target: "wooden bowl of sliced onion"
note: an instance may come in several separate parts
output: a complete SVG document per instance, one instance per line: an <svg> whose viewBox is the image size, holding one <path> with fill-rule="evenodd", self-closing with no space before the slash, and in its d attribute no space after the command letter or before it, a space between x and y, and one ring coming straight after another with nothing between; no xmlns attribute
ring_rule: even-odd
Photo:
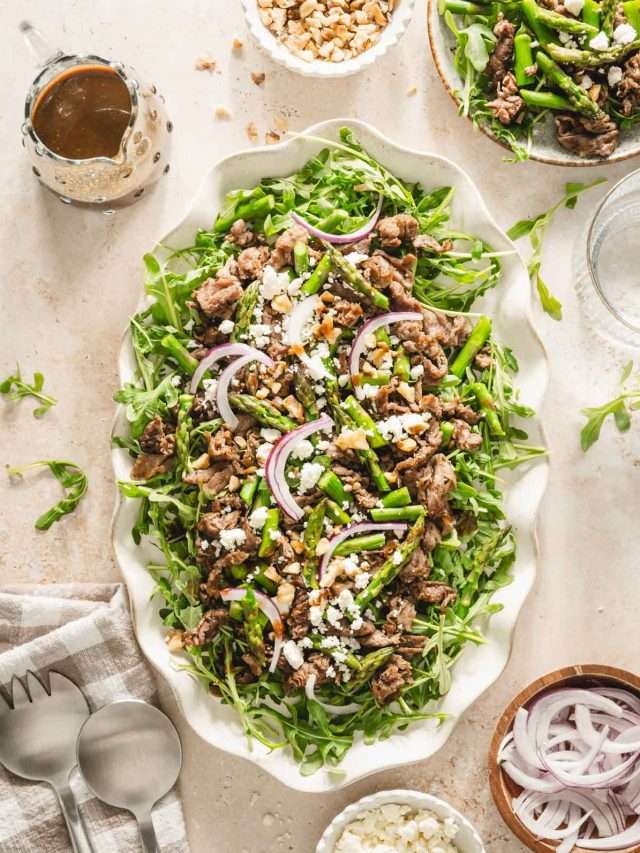
<svg viewBox="0 0 640 853"><path fill-rule="evenodd" d="M563 668L541 677L516 696L500 718L490 746L489 763L491 791L500 814L514 834L530 849L539 853L588 853L595 850L640 853L640 677L624 670L602 665L584 665Z"/></svg>

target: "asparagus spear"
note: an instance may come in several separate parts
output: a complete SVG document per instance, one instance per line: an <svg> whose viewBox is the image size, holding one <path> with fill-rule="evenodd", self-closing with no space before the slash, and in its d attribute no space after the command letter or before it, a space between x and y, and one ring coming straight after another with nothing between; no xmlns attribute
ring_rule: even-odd
<svg viewBox="0 0 640 853"><path fill-rule="evenodd" d="M514 72L519 89L530 85L535 82L535 74L529 73L529 69L533 67L535 63L534 64L531 35L521 26L516 35L514 41Z"/></svg>
<svg viewBox="0 0 640 853"><path fill-rule="evenodd" d="M448 445L454 432L455 427L452 422L447 421L440 423L441 436L442 434L441 444L444 448Z"/></svg>
<svg viewBox="0 0 640 853"><path fill-rule="evenodd" d="M255 477L249 477L242 485L239 493L242 500L249 506L251 506L258 486L258 479Z"/></svg>
<svg viewBox="0 0 640 853"><path fill-rule="evenodd" d="M574 105L566 98L550 91L521 89L520 94L527 105L541 109L547 109L572 112L576 111Z"/></svg>
<svg viewBox="0 0 640 853"><path fill-rule="evenodd" d="M490 6L486 6L467 0L445 0L444 4L439 4L444 11L449 11L454 14L467 15L491 15L491 10Z"/></svg>
<svg viewBox="0 0 640 853"><path fill-rule="evenodd" d="M313 420L319 418L319 412L315 395L310 382L304 370L299 369L296 373L294 382L296 397L302 405L309 420Z"/></svg>
<svg viewBox="0 0 640 853"><path fill-rule="evenodd" d="M308 270L309 266L309 253L307 245L302 240L295 243L293 252L294 264L294 268L296 275L300 276Z"/></svg>
<svg viewBox="0 0 640 853"><path fill-rule="evenodd" d="M580 113L594 118L602 115L602 110L589 96L570 76L563 71L557 63L540 50L537 55L537 63L541 71L549 81L559 87L574 105Z"/></svg>
<svg viewBox="0 0 640 853"><path fill-rule="evenodd" d="M305 295L312 295L318 292L322 286L327 280L332 269L331 257L326 253L318 263L308 279L301 287L301 293Z"/></svg>
<svg viewBox="0 0 640 853"><path fill-rule="evenodd" d="M338 524L345 525L349 524L351 520L350 516L334 501L330 499L326 499L326 513L332 521Z"/></svg>
<svg viewBox="0 0 640 853"><path fill-rule="evenodd" d="M374 533L352 538L342 542L337 546L334 552L335 556L346 556L350 554L360 553L364 551L379 550L383 548L385 544L385 537L384 533Z"/></svg>
<svg viewBox="0 0 640 853"><path fill-rule="evenodd" d="M588 23L600 30L600 4L594 0L585 0L582 12L582 20L586 23Z"/></svg>
<svg viewBox="0 0 640 853"><path fill-rule="evenodd" d="M275 207L275 199L273 195L267 195L259 198L254 198L242 203L238 204L234 212L225 218L219 217L215 223L214 230L217 234L225 233L230 229L234 222L240 219L248 221L264 218Z"/></svg>
<svg viewBox="0 0 640 853"><path fill-rule="evenodd" d="M349 218L349 212L339 208L330 213L325 217L317 222L316 227L320 230L332 233L336 231L337 227L342 223Z"/></svg>
<svg viewBox="0 0 640 853"><path fill-rule="evenodd" d="M425 514L424 506L418 505L408 505L401 507L395 507L371 508L370 514L373 521L378 522L414 522Z"/></svg>
<svg viewBox="0 0 640 853"><path fill-rule="evenodd" d="M455 607L455 611L458 616L462 616L466 615L478 590L479 583L487 563L495 551L502 543L511 531L510 526L498 531L485 542L477 553L473 562L473 567L467 576L466 581L462 589L457 603Z"/></svg>
<svg viewBox="0 0 640 853"><path fill-rule="evenodd" d="M367 439L370 446L375 449L388 445L388 442L379 431L375 422L353 395L349 395L343 402L344 408L356 424L357 426L362 427L367 435Z"/></svg>
<svg viewBox="0 0 640 853"><path fill-rule="evenodd" d="M450 373L461 379L464 375L466 370L476 355L490 336L492 326L490 318L482 316L474 328L449 368Z"/></svg>
<svg viewBox="0 0 640 853"><path fill-rule="evenodd" d="M522 0L521 5L521 12L528 25L534 33L537 39L541 45L545 45L553 40L553 31L542 22L537 13L539 8L534 0Z"/></svg>
<svg viewBox="0 0 640 853"><path fill-rule="evenodd" d="M394 647L386 647L372 651L360 659L360 668L357 673L347 684L344 688L347 692L354 692L367 683L375 673L389 658L394 652Z"/></svg>
<svg viewBox="0 0 640 853"><path fill-rule="evenodd" d="M640 4L639 0L626 0L623 3L624 14L629 24L640 34Z"/></svg>
<svg viewBox="0 0 640 853"><path fill-rule="evenodd" d="M245 596L240 603L242 607L244 618L244 629L248 644L259 663L264 664L265 658L265 651L263 633L263 624L260 618L260 612L253 590L247 589Z"/></svg>
<svg viewBox="0 0 640 853"><path fill-rule="evenodd" d="M335 248L326 244L327 249L330 256L333 267L340 273L345 282L355 290L364 296L376 307L384 311L389 310L389 300L386 295L371 285L362 275L353 264L352 264Z"/></svg>
<svg viewBox="0 0 640 853"><path fill-rule="evenodd" d="M613 34L616 11L618 3L618 0L602 0L601 5L601 29L610 39Z"/></svg>
<svg viewBox="0 0 640 853"><path fill-rule="evenodd" d="M408 382L411 377L410 371L411 367L410 361L408 356L402 347L399 347L393 366L393 374L398 377L403 381Z"/></svg>
<svg viewBox="0 0 640 853"><path fill-rule="evenodd" d="M170 357L172 357L186 373L193 374L198 366L198 361L189 352L179 340L172 334L167 334L161 339L160 344Z"/></svg>
<svg viewBox="0 0 640 853"><path fill-rule="evenodd" d="M273 428L283 432L289 432L297 428L297 423L290 418L282 414L273 406L269 403L247 394L237 393L230 393L229 400L233 408L242 412L253 416L258 422L264 426Z"/></svg>
<svg viewBox="0 0 640 853"><path fill-rule="evenodd" d="M598 29L590 24L573 17L565 16L553 11L536 5L535 13L538 20L545 25L555 30L570 33L577 35L587 35L594 36L598 33Z"/></svg>
<svg viewBox="0 0 640 853"><path fill-rule="evenodd" d="M305 549L304 553L305 559L303 571L303 576L307 587L318 589L318 569L319 563L316 551L319 542L323 532L323 528L326 511L326 502L322 499L313 509L308 517L304 533L303 540Z"/></svg>
<svg viewBox="0 0 640 853"><path fill-rule="evenodd" d="M382 499L382 503L385 508L399 507L408 506L411 502L411 497L407 487L401 487L385 495Z"/></svg>
<svg viewBox="0 0 640 853"><path fill-rule="evenodd" d="M268 508L264 525L262 529L262 536L260 545L258 551L258 556L263 557L270 556L276 549L278 539L281 534L279 529L280 519L280 511L278 507Z"/></svg>
<svg viewBox="0 0 640 853"><path fill-rule="evenodd" d="M604 51L566 48L556 44L549 44L545 46L545 50L556 62L586 68L595 68L614 63L618 63L628 55L640 49L640 38L628 44L615 45ZM538 59L543 54L539 53Z"/></svg>
<svg viewBox="0 0 640 853"><path fill-rule="evenodd" d="M188 394L184 394L179 397L178 405L176 433L176 454L180 469L186 474L190 469L189 461L190 441L190 435L193 423L190 413L193 402L193 396Z"/></svg>
<svg viewBox="0 0 640 853"><path fill-rule="evenodd" d="M506 435L496 411L495 403L487 387L484 383L477 382L472 384L472 389L481 408L484 412L486 421L492 434L500 437Z"/></svg>
<svg viewBox="0 0 640 853"><path fill-rule="evenodd" d="M344 485L338 476L334 472L327 470L322 474L317 483L318 488L341 507L344 507L345 503L351 503L353 499L352 495L344 489Z"/></svg>
<svg viewBox="0 0 640 853"><path fill-rule="evenodd" d="M233 342L238 342L248 331L252 320L253 314L259 298L259 283L256 281L247 287L239 301L236 310L234 328L230 337Z"/></svg>
<svg viewBox="0 0 640 853"><path fill-rule="evenodd" d="M392 582L398 575L404 566L408 563L419 544L424 531L425 522L424 513L415 521L404 542L399 545L395 553L389 558L372 578L368 586L356 597L355 602L361 609L365 608L381 593L382 589Z"/></svg>

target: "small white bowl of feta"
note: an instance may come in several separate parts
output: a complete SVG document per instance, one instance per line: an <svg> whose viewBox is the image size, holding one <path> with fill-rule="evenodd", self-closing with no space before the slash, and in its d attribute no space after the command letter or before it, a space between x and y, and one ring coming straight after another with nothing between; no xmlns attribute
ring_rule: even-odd
<svg viewBox="0 0 640 853"><path fill-rule="evenodd" d="M316 853L396 853L486 853L482 840L470 822L448 803L431 795L411 790L390 790L369 795L350 805L337 815L325 831L316 848Z"/></svg>

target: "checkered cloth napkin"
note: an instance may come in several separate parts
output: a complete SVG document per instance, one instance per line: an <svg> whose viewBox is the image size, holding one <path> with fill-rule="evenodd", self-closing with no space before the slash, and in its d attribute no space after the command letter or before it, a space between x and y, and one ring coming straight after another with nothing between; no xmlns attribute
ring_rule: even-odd
<svg viewBox="0 0 640 853"><path fill-rule="evenodd" d="M153 679L135 640L124 588L120 585L51 585L36 587L16 586L0 588L0 689L6 694L12 675L22 676L28 668L41 675L52 669L65 674L81 687L93 711L116 699L133 698L154 702L157 697ZM69 853L71 845L54 793L48 785L18 778L0 766L0 853ZM71 775L71 783L96 853L139 853L141 847L134 818L128 812L110 807L91 795L76 768ZM175 788L154 809L153 820L162 853L185 853L189 852L180 800Z"/></svg>

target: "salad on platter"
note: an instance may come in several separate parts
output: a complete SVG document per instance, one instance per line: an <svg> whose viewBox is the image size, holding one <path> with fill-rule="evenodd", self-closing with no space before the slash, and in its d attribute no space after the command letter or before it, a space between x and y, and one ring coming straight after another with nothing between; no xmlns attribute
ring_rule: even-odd
<svg viewBox="0 0 640 853"><path fill-rule="evenodd" d="M230 192L213 226L200 230L189 247L145 258L147 303L131 318L130 337L139 376L115 395L126 408L129 432L113 440L135 457L129 481L118 483L124 496L140 500L133 538L157 544L157 558L147 566L156 583L169 649L213 694L235 709L247 735L272 749L289 747L304 774L339 764L358 736L372 742L421 719L440 719L437 702L451 687L455 663L468 643L483 644L482 626L499 605L490 603L494 591L508 583L517 548L500 492L501 472L546 453L529 445L519 420L534 413L519 401L513 378L519 368L515 356L493 336L491 318L473 312L474 303L501 280L501 253L449 221L453 189L405 183L364 151L350 129L342 129L339 142L330 142L295 174L263 179L257 187Z"/></svg>
<svg viewBox="0 0 640 853"><path fill-rule="evenodd" d="M500 0L490 3L462 0L439 0L438 10L452 36L455 67L463 86L455 93L461 113L512 149L517 159L527 159L536 127L549 120L553 123L557 144L580 158L608 158L618 147L622 135L640 120L640 5L639 1L595 0Z"/></svg>

